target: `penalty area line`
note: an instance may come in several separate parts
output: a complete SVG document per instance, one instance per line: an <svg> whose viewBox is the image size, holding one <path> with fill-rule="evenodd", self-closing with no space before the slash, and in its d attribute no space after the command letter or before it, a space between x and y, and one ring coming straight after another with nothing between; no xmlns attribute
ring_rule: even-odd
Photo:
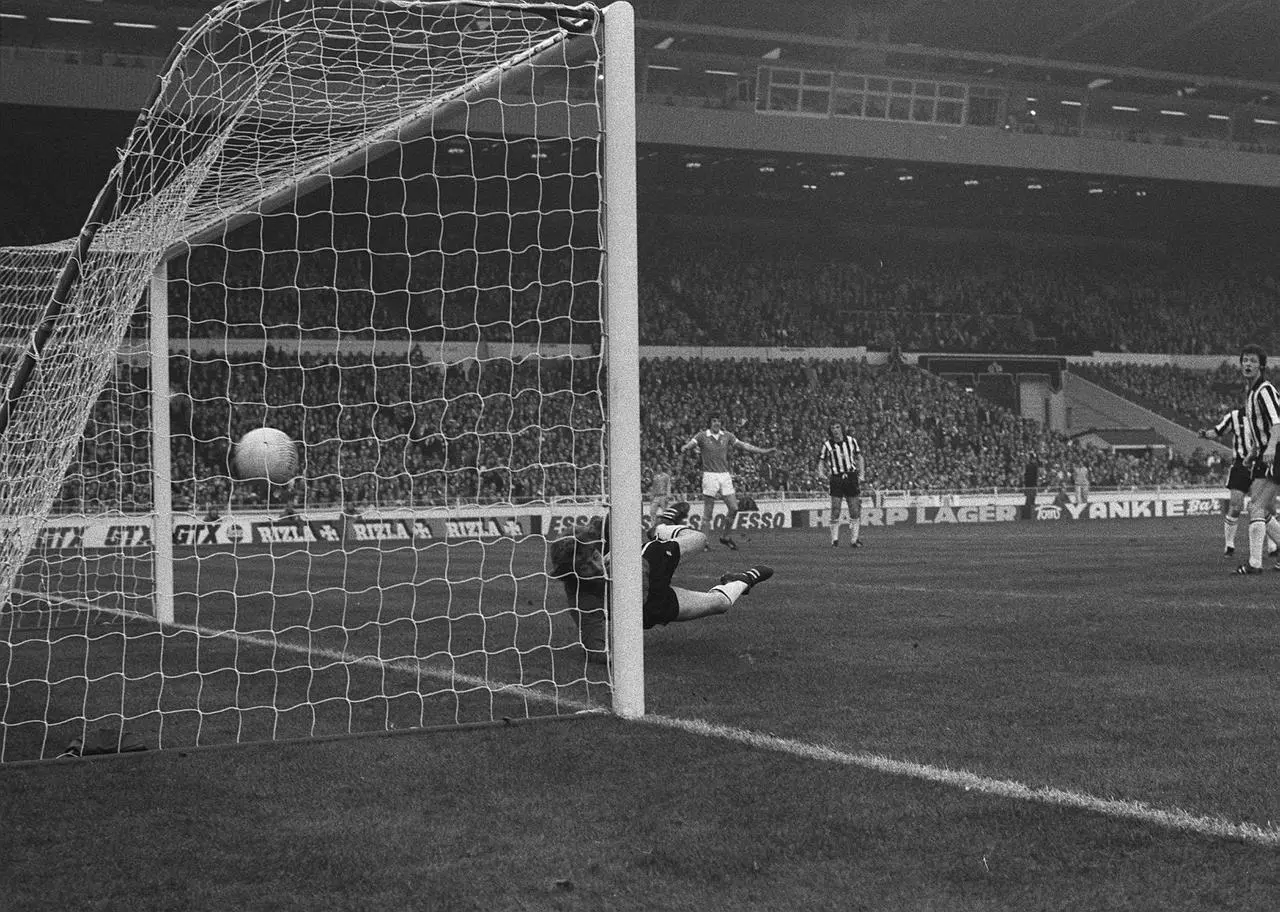
<svg viewBox="0 0 1280 912"><path fill-rule="evenodd" d="M646 715L637 721L806 759L864 769L880 773L926 781L997 797L1082 810L1114 818L1131 820L1198 835L1231 839L1269 847L1280 847L1280 828L1232 821L1219 816L1196 815L1177 808L1160 808L1139 801L1103 798L1086 793L1051 787L1034 787L1017 781L990 778L969 772L896 759L866 752L846 751L694 719L681 719L658 715Z"/></svg>

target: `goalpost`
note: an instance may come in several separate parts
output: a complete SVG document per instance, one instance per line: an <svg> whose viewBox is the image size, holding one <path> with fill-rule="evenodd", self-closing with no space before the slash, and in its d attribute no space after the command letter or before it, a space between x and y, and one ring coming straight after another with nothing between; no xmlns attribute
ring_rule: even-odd
<svg viewBox="0 0 1280 912"><path fill-rule="evenodd" d="M492 721L611 708L624 717L643 715L633 13L626 2L609 5L427 0L228 0L182 37L76 242L0 251L0 677L0 762L52 756L99 729L161 748ZM551 544L589 516L612 515L608 661L590 652L547 560ZM301 470L286 486L235 478L229 458L235 439L260 426L283 429L297 444Z"/></svg>

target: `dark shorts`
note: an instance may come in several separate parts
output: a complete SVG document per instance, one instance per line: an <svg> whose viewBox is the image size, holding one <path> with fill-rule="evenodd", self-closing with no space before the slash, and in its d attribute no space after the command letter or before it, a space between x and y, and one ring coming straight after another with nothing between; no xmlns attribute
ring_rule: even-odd
<svg viewBox="0 0 1280 912"><path fill-rule="evenodd" d="M646 598L643 604L643 627L647 629L659 625L665 625L677 619L679 611L678 597L672 586L673 575L680 562L680 547L675 541L660 542L654 541L646 545L643 552L643 558L647 564L648 586Z"/></svg>
<svg viewBox="0 0 1280 912"><path fill-rule="evenodd" d="M1251 472L1240 459L1235 459L1232 464L1229 473L1227 484L1229 490L1247 493L1251 485Z"/></svg>
<svg viewBox="0 0 1280 912"><path fill-rule="evenodd" d="M834 473L830 479L830 493L832 497L846 498L860 496L860 482L858 474L839 475Z"/></svg>
<svg viewBox="0 0 1280 912"><path fill-rule="evenodd" d="M679 612L679 604L677 595L672 587L669 585L661 589L656 590L651 587L643 606L643 629L649 629L658 625L665 625L677 619Z"/></svg>
<svg viewBox="0 0 1280 912"><path fill-rule="evenodd" d="M1251 479L1255 480L1265 479L1276 483L1280 483L1280 455L1269 464L1264 463L1261 459L1255 459L1252 465Z"/></svg>

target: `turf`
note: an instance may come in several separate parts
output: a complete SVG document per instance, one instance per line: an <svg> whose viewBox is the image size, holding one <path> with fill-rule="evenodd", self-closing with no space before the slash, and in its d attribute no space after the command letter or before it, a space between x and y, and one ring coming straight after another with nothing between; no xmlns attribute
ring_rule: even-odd
<svg viewBox="0 0 1280 912"><path fill-rule="evenodd" d="M556 723L241 747L167 751L113 758L0 767L0 870L10 871L12 908L782 909L1280 909L1280 851L1273 846L995 795L761 749L661 726L585 717ZM736 555L724 549L687 559L680 576L695 588L726 571L766 561L778 572L725 616L649 632L646 651L648 710L667 718L696 719L850 752L862 752L1273 828L1280 819L1279 769L1280 573L1233 577L1219 555L1220 525L1206 519L869 530L863 550L830 549L821 530L756 533Z"/></svg>

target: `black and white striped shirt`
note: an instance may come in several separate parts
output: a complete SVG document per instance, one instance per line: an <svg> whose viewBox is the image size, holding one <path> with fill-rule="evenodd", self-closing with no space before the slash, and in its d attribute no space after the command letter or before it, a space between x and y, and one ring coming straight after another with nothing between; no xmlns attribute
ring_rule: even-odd
<svg viewBox="0 0 1280 912"><path fill-rule="evenodd" d="M1258 454L1263 453L1270 442L1272 425L1280 421L1280 391L1269 381L1261 377L1248 392L1246 399L1244 413L1253 444Z"/></svg>
<svg viewBox="0 0 1280 912"><path fill-rule="evenodd" d="M847 434L841 442L834 442L828 439L824 442L820 455L820 460L827 464L833 475L843 475L858 474L858 459L861 454L860 448L855 438Z"/></svg>
<svg viewBox="0 0 1280 912"><path fill-rule="evenodd" d="M1244 412L1242 408L1235 408L1228 412L1213 429L1214 435L1220 438L1229 430L1233 433L1233 452L1236 460L1243 461L1247 455L1249 449Z"/></svg>

